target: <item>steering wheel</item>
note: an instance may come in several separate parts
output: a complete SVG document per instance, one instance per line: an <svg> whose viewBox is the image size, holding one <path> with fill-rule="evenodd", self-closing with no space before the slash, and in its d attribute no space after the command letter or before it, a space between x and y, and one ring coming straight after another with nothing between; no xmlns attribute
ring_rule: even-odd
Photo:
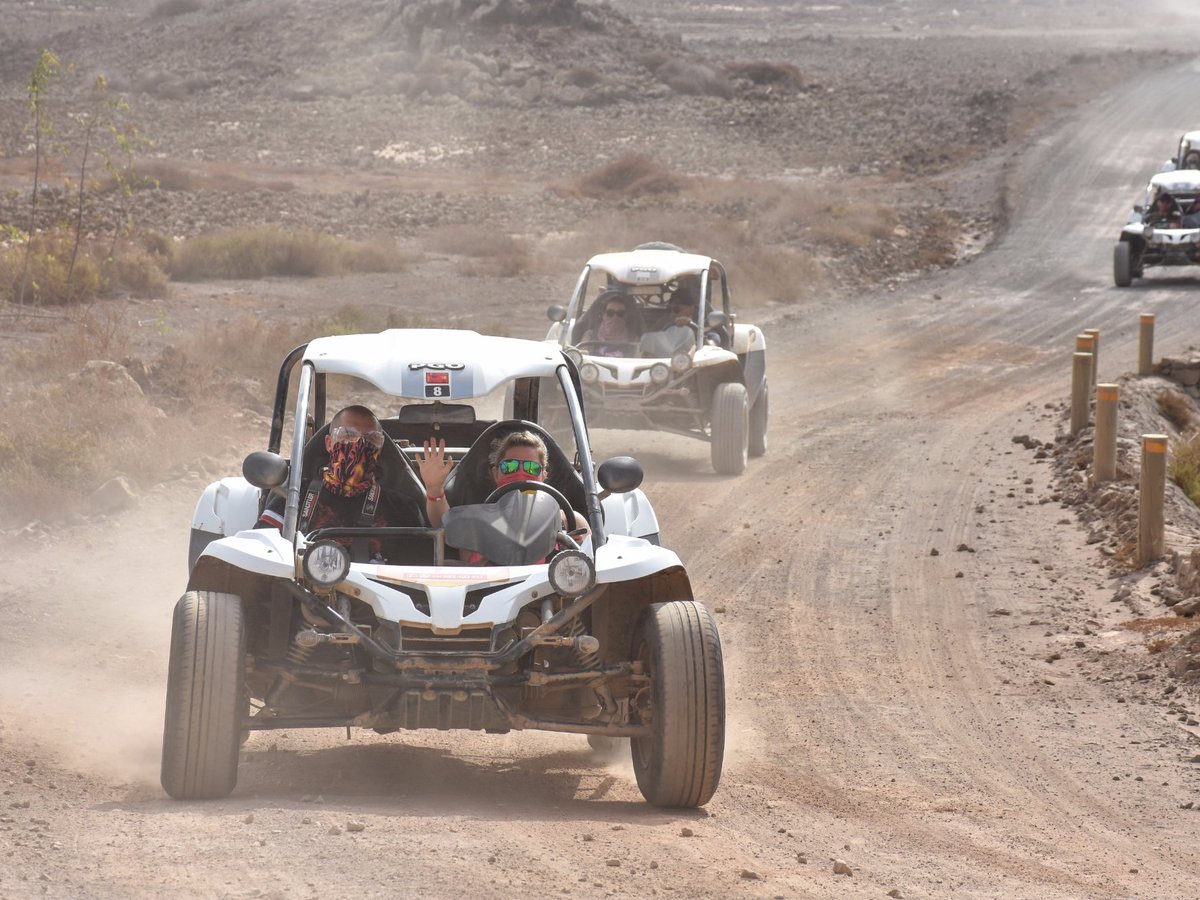
<svg viewBox="0 0 1200 900"><path fill-rule="evenodd" d="M486 498L485 503L494 503L504 496L515 491L523 491L532 490L546 492L556 501L565 518L565 526L563 530L569 531L574 527L575 519L575 512L563 494L551 485L538 481L519 481L508 483L497 488Z"/></svg>

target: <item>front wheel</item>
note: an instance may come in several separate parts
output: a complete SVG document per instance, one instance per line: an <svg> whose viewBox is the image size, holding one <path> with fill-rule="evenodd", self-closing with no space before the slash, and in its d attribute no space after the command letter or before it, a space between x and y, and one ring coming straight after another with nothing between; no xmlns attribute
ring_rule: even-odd
<svg viewBox="0 0 1200 900"><path fill-rule="evenodd" d="M242 600L234 594L194 590L183 595L175 606L169 664L161 775L162 787L175 799L209 799L227 796L236 785L239 749L246 706L244 675L245 635Z"/></svg>
<svg viewBox="0 0 1200 900"><path fill-rule="evenodd" d="M1121 241L1114 247L1113 266L1115 284L1119 287L1129 287L1132 282L1132 262L1131 253L1132 249L1130 243L1126 241Z"/></svg>
<svg viewBox="0 0 1200 900"><path fill-rule="evenodd" d="M758 397L749 412L749 425L748 454L752 457L762 457L768 449L767 429L768 425L768 390L766 381L764 380Z"/></svg>
<svg viewBox="0 0 1200 900"><path fill-rule="evenodd" d="M743 384L735 382L725 382L717 386L713 394L711 408L711 460L714 471L719 474L735 475L743 473L747 463L749 428L748 396Z"/></svg>
<svg viewBox="0 0 1200 900"><path fill-rule="evenodd" d="M723 759L725 723L725 702L722 651L715 621L705 607L693 601L675 601L652 605L643 617L635 657L643 663L651 685L637 698L636 707L640 720L650 725L650 735L631 739L633 767L640 791L650 804L665 807L698 807L710 800L719 784Z"/></svg>

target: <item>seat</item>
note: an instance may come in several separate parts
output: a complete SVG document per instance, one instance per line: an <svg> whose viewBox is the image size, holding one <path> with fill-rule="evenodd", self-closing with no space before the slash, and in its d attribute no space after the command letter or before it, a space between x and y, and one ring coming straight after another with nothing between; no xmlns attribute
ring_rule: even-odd
<svg viewBox="0 0 1200 900"><path fill-rule="evenodd" d="M451 507L483 503L496 488L488 460L492 445L513 432L528 431L540 436L547 448L549 474L545 482L558 490L575 510L586 516L585 492L582 479L559 445L544 428L532 422L511 419L497 421L482 433L463 456L448 476L445 486L446 499Z"/></svg>

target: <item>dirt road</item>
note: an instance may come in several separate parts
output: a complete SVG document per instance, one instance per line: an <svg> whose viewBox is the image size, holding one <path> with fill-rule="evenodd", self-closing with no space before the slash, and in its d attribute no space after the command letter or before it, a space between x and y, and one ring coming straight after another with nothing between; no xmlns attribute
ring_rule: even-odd
<svg viewBox="0 0 1200 900"><path fill-rule="evenodd" d="M345 736L337 731L253 735L234 796L219 803L170 803L155 785L169 611L183 584L185 523L193 500L173 487L128 516L8 550L0 665L0 896L650 896L966 897L1195 897L1200 865L1199 813L1184 808L1200 786L1193 742L1163 707L1107 675L1103 657L1134 640L1113 627L1127 616L1083 531L1050 495L1051 470L1010 439L1019 432L1051 440L1067 388L1071 336L1087 326L1102 330L1101 378L1132 368L1138 312L1158 313L1160 351L1181 350L1193 334L1195 277L1153 277L1132 290L1111 288L1108 257L1126 202L1172 144L1200 84L1200 68L1151 75L1083 108L1013 163L1014 222L1001 244L969 266L835 309L770 323L771 451L738 479L712 477L703 445L615 432L596 434L598 456L631 449L645 462L665 541L685 558L699 597L718 611L728 666L730 712L725 779L707 811L675 813L643 805L626 761L597 762L581 738L543 734ZM854 875L834 875L834 859L844 860Z"/></svg>

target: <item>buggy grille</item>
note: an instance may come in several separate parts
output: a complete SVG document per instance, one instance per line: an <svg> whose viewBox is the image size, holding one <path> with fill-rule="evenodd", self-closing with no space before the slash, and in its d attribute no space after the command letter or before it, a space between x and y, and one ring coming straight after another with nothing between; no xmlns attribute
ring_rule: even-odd
<svg viewBox="0 0 1200 900"><path fill-rule="evenodd" d="M435 634L431 628L411 625L401 625L401 650L411 652L489 652L492 648L492 626L472 627L462 628L458 633L453 635Z"/></svg>

